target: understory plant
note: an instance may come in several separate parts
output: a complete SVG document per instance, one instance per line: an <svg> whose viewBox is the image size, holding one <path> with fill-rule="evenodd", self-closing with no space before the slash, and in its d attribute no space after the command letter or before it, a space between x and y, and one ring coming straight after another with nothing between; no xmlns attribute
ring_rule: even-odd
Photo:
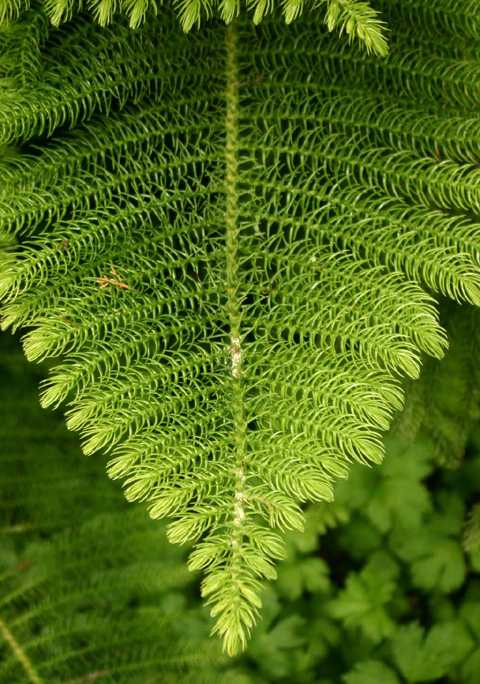
<svg viewBox="0 0 480 684"><path fill-rule="evenodd" d="M151 518L168 518L167 535L171 542L191 545L188 568L204 572L201 591L230 656L245 647L261 609L262 580L272 580L288 549L281 533L304 528L310 505L333 506L335 481L346 478L353 463L380 464L384 453L382 436L404 404L404 394L412 398L397 426L413 439L431 412L414 383L427 357L442 358L449 340L439 317L439 298L462 303L458 326L476 331L472 308L480 303L479 37L480 5L470 0L380 0L372 5L354 0L330 0L310 5L289 1L275 11L270 3L255 2L253 18L236 3L183 2L176 5L186 30L214 14L213 20L185 34L175 11L146 2L89 2L91 13L64 1L32 4L2 0L0 40L0 209L2 326L23 331L23 347L30 361L49 361L50 376L42 382L42 406L66 404L67 427L80 432L84 453L108 453L108 475L122 480L127 500L147 502ZM446 460L459 460L478 408L475 396L466 403L462 430L426 427L434 447ZM368 487L360 507L385 536L396 518L389 508L410 477L406 471L376 509ZM416 551L396 549L398 559L376 542L363 558L395 585L400 561L412 562ZM368 668L412 681L425 681L404 667L400 647L392 644L392 667L374 654ZM344 609L366 577L360 574L331 605L332 617L362 628ZM476 351L471 334L463 348L458 377L463 381ZM389 620L363 630L372 643L390 636ZM414 621L404 637L427 650L428 638ZM454 504L439 496L435 504L455 520ZM419 523L430 509L424 504L412 517ZM419 481L430 472L418 455ZM7 628L6 638L15 654L17 642ZM412 456L396 456L407 468ZM476 393L473 370L466 377ZM471 512L473 538L478 512ZM356 670L349 682L361 684ZM461 446L448 454L448 443Z"/></svg>
<svg viewBox="0 0 480 684"><path fill-rule="evenodd" d="M462 448L465 454L456 470L438 464L444 439L433 438L429 421L421 421L415 438L406 443L399 420L387 438L385 461L380 469L354 465L350 478L336 486L334 503L319 502L305 508L305 532L286 534L287 559L278 565L278 580L264 584L262 617L242 658L231 659L221 653L221 644L208 637L213 622L198 593L199 573L189 573L185 566L186 550L167 543L163 523L149 519L143 506L128 505L115 485L104 476L102 459L85 459L60 414L42 413L37 397L37 385L46 372L25 362L18 342L2 336L0 343L0 504L0 684L11 684L288 684L413 684L417 682L476 684L480 681L480 527L473 528L468 512L480 495L480 435L477 421L471 425ZM452 401L443 422L447 427L455 414L460 426L464 419L464 401L472 384L472 374L451 371L464 357L464 339L452 329L452 346L444 363L429 368L439 395L449 390ZM437 426L442 401L430 402Z"/></svg>

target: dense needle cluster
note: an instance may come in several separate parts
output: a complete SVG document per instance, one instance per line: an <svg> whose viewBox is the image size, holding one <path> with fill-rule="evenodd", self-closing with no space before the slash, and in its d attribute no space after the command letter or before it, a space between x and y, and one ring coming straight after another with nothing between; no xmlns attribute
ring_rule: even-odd
<svg viewBox="0 0 480 684"><path fill-rule="evenodd" d="M189 589L194 578L185 567L183 550L166 542L163 525L149 519L141 507L129 507L115 486L102 474L102 463L82 457L75 436L66 431L61 415L43 414L36 395L38 377L44 374L35 367L25 368L25 360L17 342L4 335L0 339L0 504L0 684L39 684L100 682L104 684L144 684L148 681L169 684L249 684L250 680L238 673L226 656L222 656L217 642L208 639L208 630L200 629Z"/></svg>
<svg viewBox="0 0 480 684"><path fill-rule="evenodd" d="M255 25L276 9L280 9L287 25L303 14L304 9L312 9L320 15L330 31L337 30L341 33L346 33L351 41L357 39L366 50L384 56L388 51L385 33L385 26L377 11L365 0L280 0L247 0L246 4L238 0L174 0L172 4L184 30L187 32L213 17L219 17L228 24L247 8ZM128 17L130 27L135 28L155 16L162 1L150 0L85 0L86 7L101 26L109 25L118 14ZM70 19L85 8L82 0L39 0L41 6L53 25L57 26ZM16 19L22 12L30 7L30 0L0 0L0 22Z"/></svg>
<svg viewBox="0 0 480 684"><path fill-rule="evenodd" d="M3 252L0 282L4 328L28 327L23 345L30 360L60 358L43 388L43 406L68 402L68 426L81 432L84 452L108 451L110 476L123 479L128 500L148 501L152 518L168 517L171 542L196 542L188 565L206 572L203 589L229 654L244 646L260 609L260 579L275 577L275 561L285 555L280 530L303 528L302 502L331 499L334 479L348 475L349 462L379 463L383 455L381 434L402 404L402 376L418 377L422 352L440 359L447 345L433 296L441 294L461 302L480 303L479 47L480 6L467 0L391 1L380 3L390 30L390 56L382 60L332 36L315 10L287 27L281 15L267 18L257 27L243 14L227 26L215 22L185 35L175 15L164 9L134 32L121 20L104 29L82 14L52 30L41 7L24 11L16 22L1 28L0 95L0 223Z"/></svg>

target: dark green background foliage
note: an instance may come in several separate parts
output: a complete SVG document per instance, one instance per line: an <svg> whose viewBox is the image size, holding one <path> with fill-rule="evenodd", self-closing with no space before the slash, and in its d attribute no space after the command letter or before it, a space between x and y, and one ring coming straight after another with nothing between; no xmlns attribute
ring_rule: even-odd
<svg viewBox="0 0 480 684"><path fill-rule="evenodd" d="M345 478L355 462L348 504L334 503L327 516L350 521L338 536L358 527L328 562L336 582L342 582L341 557L355 566L340 592L334 590L315 547L277 587L296 587L303 575L310 591L324 592L319 615L306 622L324 624L322 649L338 653L335 629L361 630L363 658L388 661L392 674L374 662L364 675L422 681L426 673L410 671L405 652L424 649L426 663L436 638L419 632L414 620L429 624L430 607L408 613L406 576L418 592L448 594L460 588L465 572L459 541L465 505L471 507L465 545L474 548L480 515L469 494L448 489L444 475L434 476L432 463L458 464L478 414L477 315L472 307L480 305L480 124L480 3L469 0L387 0L376 3L389 27L389 55L367 4L352 0L329 0L327 18L313 6L288 27L278 10L256 26L245 12L227 26L217 20L185 35L174 12L164 8L134 31L122 16L106 28L73 5L3 3L0 29L0 212L2 327L24 330L23 347L30 361L50 360L50 375L42 384L43 406L67 405L67 426L80 432L84 453L108 452L108 475L122 480L128 500L147 502L151 518L168 518L167 538L190 547L189 569L204 571L201 589L229 655L244 649L264 605L269 610L263 582L276 578L276 565L289 554L288 531L299 534L317 508L332 500L337 481ZM395 422L394 433L414 450L391 455L379 472L365 468L383 461L383 436L407 395L407 409ZM252 649L263 668L268 642L289 643L298 618L271 623L276 638L258 633ZM440 614L458 640L456 605ZM138 24L147 4L119 5ZM329 31L336 25L365 44L366 51ZM103 24L113 4L92 4ZM439 480L433 495L421 484L428 476ZM194 16L204 2L178 4ZM430 439L432 455L417 446L420 436ZM372 614L367 598L381 584ZM65 592L77 581L65 570ZM353 646L333 662L357 655ZM457 350L438 366L449 344ZM418 377L424 365L424 385L408 384ZM395 619L407 625L393 635ZM457 663L444 662L439 676Z"/></svg>
<svg viewBox="0 0 480 684"><path fill-rule="evenodd" d="M37 386L42 374L26 364L18 345L3 336L0 340L1 405L0 464L1 531L0 536L0 625L2 632L1 684L80 684L93 681L99 684L273 684L282 682L296 684L400 684L422 682L477 684L480 680L480 550L465 554L461 542L466 510L480 495L480 429L470 431L467 453L456 471L436 465L434 443L421 436L407 448L396 438L388 438L386 460L381 468L354 467L350 479L337 487L335 503L320 503L307 508L305 534L287 536L288 560L279 565L278 580L265 587L263 617L243 658L227 663L218 643L208 638L212 620L199 602L198 577L185 571L183 551L166 543L164 525L148 519L142 506L130 507L104 475L101 460L85 459L60 417L43 412L37 400ZM4 637L9 632L29 664L25 665ZM463 395L456 391L454 403L461 417ZM449 355L462 355L456 346Z"/></svg>

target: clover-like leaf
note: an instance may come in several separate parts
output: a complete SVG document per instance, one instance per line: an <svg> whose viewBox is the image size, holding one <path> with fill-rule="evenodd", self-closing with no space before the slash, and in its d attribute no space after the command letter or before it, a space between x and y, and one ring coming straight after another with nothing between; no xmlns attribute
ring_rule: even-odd
<svg viewBox="0 0 480 684"><path fill-rule="evenodd" d="M463 501L455 493L441 492L438 497L441 510L434 511L422 525L421 529L410 535L405 535L399 532L392 535L392 547L399 556L410 564L413 584L427 591L438 590L447 594L461 586L465 576L466 567L464 554L461 541L461 535L464 513Z"/></svg>
<svg viewBox="0 0 480 684"><path fill-rule="evenodd" d="M436 680L446 674L451 666L461 661L472 648L472 641L463 626L458 622L450 622L436 625L425 635L425 630L417 623L411 623L398 629L392 641L392 650L395 661L405 678L412 683Z"/></svg>
<svg viewBox="0 0 480 684"><path fill-rule="evenodd" d="M356 665L352 671L343 676L344 684L400 684L400 681L395 672L381 661L369 660Z"/></svg>
<svg viewBox="0 0 480 684"><path fill-rule="evenodd" d="M387 454L381 469L365 469L354 467L348 481L339 483L336 489L336 500L365 515L382 534L394 527L404 530L418 528L423 517L431 508L430 496L427 488L423 481L433 469L431 445L420 441L406 449L399 440L389 439L386 444Z"/></svg>
<svg viewBox="0 0 480 684"><path fill-rule="evenodd" d="M330 612L336 618L341 620L346 627L359 627L369 639L376 643L392 634L395 628L395 623L388 610L388 604L394 596L399 569L393 558L383 551L378 551L359 573L353 572L349 573L345 587L329 605Z"/></svg>

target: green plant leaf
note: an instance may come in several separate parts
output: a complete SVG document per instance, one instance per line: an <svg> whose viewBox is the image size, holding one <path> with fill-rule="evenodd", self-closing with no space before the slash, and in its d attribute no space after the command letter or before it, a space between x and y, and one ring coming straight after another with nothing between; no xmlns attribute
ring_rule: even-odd
<svg viewBox="0 0 480 684"><path fill-rule="evenodd" d="M396 589L396 581L399 570L397 563L386 552L380 551L373 555L360 573L351 572L348 576L345 587L334 600L330 602L329 608L332 615L343 622L346 627L358 627L374 642L378 642L392 634L395 628L395 623L385 607L391 600Z"/></svg>
<svg viewBox="0 0 480 684"><path fill-rule="evenodd" d="M440 308L440 318L447 331L449 339L449 349L441 363L431 358L425 360L421 378L418 382L409 382L406 391L406 407L395 419L394 432L410 444L421 435L427 438L433 444L435 460L449 467L456 468L463 457L473 429L480 416L480 374L476 358L476 351L480 343L480 321L478 309L471 307L459 307L449 301L443 301Z"/></svg>
<svg viewBox="0 0 480 684"><path fill-rule="evenodd" d="M339 530L339 540L342 546L347 549L352 558L365 562L375 550L381 548L383 544L383 540L382 536L376 527L366 519L359 515L358 517L354 515L348 523Z"/></svg>
<svg viewBox="0 0 480 684"><path fill-rule="evenodd" d="M20 346L2 334L0 338L0 407L2 418L0 433L0 653L0 683L5 684L48 684L59 681L80 683L98 680L106 684L193 684L249 684L250 678L229 666L216 643L208 639L208 633L186 633L179 628L179 614L185 626L194 622L191 597L187 599L193 578L186 570L183 551L166 543L164 526L148 519L141 507L129 507L102 472L102 464L85 458L58 416L43 413L36 397L40 370L26 364Z"/></svg>
<svg viewBox="0 0 480 684"><path fill-rule="evenodd" d="M286 547L289 555L296 552L305 553L311 553L319 548L320 541L320 537L325 534L329 529L333 529L347 522L349 515L348 507L337 501L333 502L321 502L308 506L305 510L305 525L302 535L292 532L286 533L285 538Z"/></svg>
<svg viewBox="0 0 480 684"><path fill-rule="evenodd" d="M459 588L464 579L466 570L464 554L461 542L461 533L464 515L464 506L462 501L456 494L447 492L440 492L439 499L440 510L433 512L417 533L408 536L400 533L393 534L391 538L391 546L398 556L409 563L414 585L428 591L436 590L447 593Z"/></svg>
<svg viewBox="0 0 480 684"><path fill-rule="evenodd" d="M294 556L290 562L285 562L279 567L278 574L278 589L281 595L290 600L298 599L304 591L311 593L326 592L330 589L329 570L328 566L321 558Z"/></svg>
<svg viewBox="0 0 480 684"><path fill-rule="evenodd" d="M247 4L249 10L253 12L252 20L256 25L266 16L281 7L287 25L301 15L305 7L314 9L325 8L324 21L330 31L337 29L340 35L345 32L351 42L355 40L370 53L385 56L388 51L384 22L380 19L379 12L365 0L249 0ZM162 9L158 10L157 0L87 0L86 6L101 26L109 25L118 14L127 15L130 28L136 28L146 21L153 21L157 14L162 14ZM202 23L214 16L218 16L228 24L240 14L242 4L237 0L173 0L173 5L184 31L188 32L194 27L199 28ZM46 15L55 27L69 20L84 8L81 3L76 4L71 0L46 0L42 3ZM0 7L0 26L18 17L23 10L28 10L29 6L28 0L2 0Z"/></svg>
<svg viewBox="0 0 480 684"><path fill-rule="evenodd" d="M298 652L305 642L304 629L304 621L299 615L291 615L279 621L268 631L263 632L253 641L249 651L249 656L254 658L259 662L263 673L271 680L283 678L290 674L292 665L291 660L296 657Z"/></svg>
<svg viewBox="0 0 480 684"><path fill-rule="evenodd" d="M463 546L466 551L475 551L480 550L480 504L476 503L469 512L468 517L465 523L463 537Z"/></svg>
<svg viewBox="0 0 480 684"><path fill-rule="evenodd" d="M401 684L395 672L380 661L370 660L356 665L353 671L343 676L344 684Z"/></svg>
<svg viewBox="0 0 480 684"><path fill-rule="evenodd" d="M398 629L392 640L392 650L395 661L405 678L411 682L422 682L435 680L445 675L451 666L461 661L472 647L472 642L468 634L461 624L456 622L435 625L426 635L424 629L417 623L412 623Z"/></svg>
<svg viewBox="0 0 480 684"><path fill-rule="evenodd" d="M433 467L431 446L427 443L417 443L406 449L400 441L390 439L386 444L387 454L381 469L370 469L353 468L348 482L338 484L335 491L336 500L365 515L383 535L395 526L403 530L418 527L424 515L430 510L431 506L428 490L422 482L429 474Z"/></svg>
<svg viewBox="0 0 480 684"><path fill-rule="evenodd" d="M461 667L462 679L465 683L476 684L480 683L480 604L476 603L465 602L461 607L459 614L467 628L472 639L472 647L471 651Z"/></svg>

